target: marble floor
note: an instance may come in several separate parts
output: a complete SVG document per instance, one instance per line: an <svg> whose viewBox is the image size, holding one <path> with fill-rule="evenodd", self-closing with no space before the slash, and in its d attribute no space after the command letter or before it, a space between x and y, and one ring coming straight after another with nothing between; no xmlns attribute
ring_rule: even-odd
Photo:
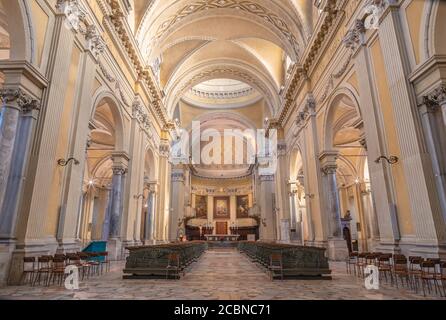
<svg viewBox="0 0 446 320"><path fill-rule="evenodd" d="M25 286L0 288L0 299L42 299L47 300L70 299L126 299L139 300L144 299L171 300L297 300L360 299L364 300L371 299L375 300L390 299L440 299L440 296L424 296L404 289L397 289L389 285L381 284L380 290L367 290L361 280L345 272L345 263L330 263L333 274L333 280L299 280L271 281L265 271L252 263L249 259L235 250L229 249L207 251L199 261L192 266L187 274L180 281L170 280L122 280L122 273L123 263L115 263L110 272L100 277L92 278L81 283L79 290L71 291L56 286L50 287L33 287Z"/></svg>

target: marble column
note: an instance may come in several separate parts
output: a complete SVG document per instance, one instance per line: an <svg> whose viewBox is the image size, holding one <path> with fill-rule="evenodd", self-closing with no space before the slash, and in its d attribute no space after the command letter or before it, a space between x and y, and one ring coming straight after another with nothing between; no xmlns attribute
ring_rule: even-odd
<svg viewBox="0 0 446 320"><path fill-rule="evenodd" d="M292 242L295 241L300 241L300 235L301 237L300 228L300 224L297 220L298 212L297 195L297 191L296 184L292 183L290 183L289 202L290 200L290 227L293 232L291 232L290 239Z"/></svg>
<svg viewBox="0 0 446 320"><path fill-rule="evenodd" d="M297 207L296 210L296 236L297 240L301 245L305 245L304 233L303 226L303 217L302 208Z"/></svg>
<svg viewBox="0 0 446 320"><path fill-rule="evenodd" d="M145 244L153 244L154 236L154 230L155 222L154 224L155 212L156 194L156 190L154 185L150 185L149 188L149 193L147 201L147 207L145 223L144 234L144 238Z"/></svg>
<svg viewBox="0 0 446 320"><path fill-rule="evenodd" d="M296 218L297 214L296 201L296 193L292 191L289 193L290 209L290 226L292 230L295 230L296 228Z"/></svg>
<svg viewBox="0 0 446 320"><path fill-rule="evenodd" d="M441 105L442 115L443 120L443 124L446 128L446 100L444 100Z"/></svg>
<svg viewBox="0 0 446 320"><path fill-rule="evenodd" d="M20 91L11 90L7 91L2 90L1 94L2 102L1 116L0 137L0 207L2 206L4 197L6 192L10 168L18 126L21 107L19 104L18 98Z"/></svg>
<svg viewBox="0 0 446 320"><path fill-rule="evenodd" d="M23 189L23 184L26 173L26 166L29 153L32 136L36 122L38 113L40 106L38 102L20 89L2 89L0 94L3 104L1 111L0 132L0 238L6 239L14 237L15 222L17 218L18 202L21 193Z"/></svg>
<svg viewBox="0 0 446 320"><path fill-rule="evenodd" d="M260 209L261 222L260 225L260 239L264 241L273 241L277 240L276 228L274 206L274 188L275 190L274 175L263 175L259 177L259 183L260 185L258 197L258 202Z"/></svg>
<svg viewBox="0 0 446 320"><path fill-rule="evenodd" d="M378 243L380 237L379 228L378 222L372 195L370 188L366 186L365 190L361 192L361 198L364 214L367 220L367 224L370 230L368 234L369 236L369 248L374 250Z"/></svg>
<svg viewBox="0 0 446 320"><path fill-rule="evenodd" d="M110 225L111 209L113 200L112 199L112 192L111 185L110 187L107 191L107 203L104 215L104 221L103 219L102 229L101 240L104 241L108 241L110 232Z"/></svg>
<svg viewBox="0 0 446 320"><path fill-rule="evenodd" d="M423 98L423 103L419 105L419 110L421 117L423 129L428 150L431 157L433 171L439 199L442 210L443 216L446 222L446 130L443 110L446 109L446 85L441 85L428 95Z"/></svg>
<svg viewBox="0 0 446 320"><path fill-rule="evenodd" d="M123 233L122 228L123 206L123 200L125 185L125 176L128 170L129 157L123 152L115 152L112 154L113 164L112 168L113 172L111 191L111 197L109 227L108 250L112 259L118 260L122 258L122 237Z"/></svg>
<svg viewBox="0 0 446 320"><path fill-rule="evenodd" d="M342 260L346 258L348 251L345 241L342 236L342 229L340 205L336 174L337 167L336 163L338 152L336 151L326 151L321 154L319 158L321 162L321 167L323 174L323 181L325 189L325 197L324 201L325 203L326 217L329 222L328 244L329 248L329 258L333 260Z"/></svg>
<svg viewBox="0 0 446 320"><path fill-rule="evenodd" d="M110 238L119 238L121 234L120 229L121 220L122 214L122 207L123 185L124 187L123 181L123 177L126 172L126 169L122 167L114 167L113 172L111 196L110 224L109 235Z"/></svg>

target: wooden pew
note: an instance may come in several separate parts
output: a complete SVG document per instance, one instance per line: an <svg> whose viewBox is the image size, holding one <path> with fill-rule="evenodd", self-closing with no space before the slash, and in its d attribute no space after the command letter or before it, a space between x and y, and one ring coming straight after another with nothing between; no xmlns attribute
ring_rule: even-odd
<svg viewBox="0 0 446 320"><path fill-rule="evenodd" d="M239 250L244 253L254 262L258 263L265 268L268 269L270 265L270 259L273 254L277 254L281 256L282 260L282 272L284 277L293 278L318 278L331 279L331 271L329 268L328 260L325 254L326 249L324 248L304 246L299 246L288 244L284 244L264 242L251 242L245 241L239 243Z"/></svg>
<svg viewBox="0 0 446 320"><path fill-rule="evenodd" d="M180 271L184 272L187 267L194 262L206 251L207 247L206 242L200 241L195 241L191 242L166 244L160 245L127 247L130 253L126 261L123 279L148 278L166 278L166 269L168 265L168 259L169 255L175 253L179 255L180 265Z"/></svg>

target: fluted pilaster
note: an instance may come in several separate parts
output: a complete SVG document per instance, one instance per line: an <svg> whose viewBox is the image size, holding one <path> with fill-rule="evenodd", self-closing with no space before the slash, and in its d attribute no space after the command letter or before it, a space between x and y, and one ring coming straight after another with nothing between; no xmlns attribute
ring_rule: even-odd
<svg viewBox="0 0 446 320"><path fill-rule="evenodd" d="M48 187L51 183L54 173L54 169L57 164L56 154L57 150L57 143L47 143L53 141L57 141L63 112L66 92L71 61L66 57L71 57L73 48L74 38L73 32L65 27L65 21L63 16L56 16L54 27L54 43L53 47L56 53L50 67L49 71L51 84L48 89L45 105L43 116L45 120L36 144L36 154L34 159L37 163L33 173L35 182L33 188L29 206L30 210L26 233L26 238L31 239L43 239L48 237L45 233L48 221L46 217L49 199L51 195L48 191Z"/></svg>
<svg viewBox="0 0 446 320"><path fill-rule="evenodd" d="M407 60L406 49L401 41L398 32L401 28L400 16L397 7L391 7L386 13L378 29L388 82L392 103L395 122L395 129L397 134L401 152L401 163L405 176L411 181L407 186L412 216L419 250L430 250L437 251L439 242L444 245L446 238L446 227L442 213L432 168L432 162L429 155L424 149L422 140L419 134L420 130L418 122L414 117L416 107L414 94L406 79L409 73Z"/></svg>

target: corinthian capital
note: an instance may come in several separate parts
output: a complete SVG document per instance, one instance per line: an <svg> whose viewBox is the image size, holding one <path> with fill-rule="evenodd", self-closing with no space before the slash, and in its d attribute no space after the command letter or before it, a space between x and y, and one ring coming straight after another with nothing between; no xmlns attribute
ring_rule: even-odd
<svg viewBox="0 0 446 320"><path fill-rule="evenodd" d="M320 163L321 165L321 169L324 174L332 174L336 173L337 167L337 161L339 153L338 152L333 150L334 151L323 151L319 156Z"/></svg>
<svg viewBox="0 0 446 320"><path fill-rule="evenodd" d="M33 98L21 89L0 89L0 98L3 104L13 105L20 109L23 113L27 113L33 110L40 110L40 105L39 101Z"/></svg>
<svg viewBox="0 0 446 320"><path fill-rule="evenodd" d="M57 0L56 7L59 11L65 15L67 20L67 24L69 27L77 32L86 30L82 28L82 23L86 17L86 13L82 7L79 0Z"/></svg>
<svg viewBox="0 0 446 320"><path fill-rule="evenodd" d="M163 157L169 157L171 149L170 144L168 140L162 139L159 148L160 155Z"/></svg>
<svg viewBox="0 0 446 320"><path fill-rule="evenodd" d="M369 0L366 4L363 11L365 16L364 19L364 24L366 29L377 29L379 26L379 20L382 14L385 10L388 5L389 5L389 1L387 0Z"/></svg>
<svg viewBox="0 0 446 320"><path fill-rule="evenodd" d="M439 104L445 104L446 102L446 85L442 84L439 86L429 94L428 98L435 101Z"/></svg>
<svg viewBox="0 0 446 320"><path fill-rule="evenodd" d="M306 109L307 109L312 112L315 111L316 107L316 101L313 95L311 94L307 97L306 104Z"/></svg>
<svg viewBox="0 0 446 320"><path fill-rule="evenodd" d="M442 84L441 85L434 89L432 92L425 96L423 96L423 104L426 105L429 110L434 111L440 108L441 105L446 104L446 85Z"/></svg>
<svg viewBox="0 0 446 320"><path fill-rule="evenodd" d="M327 164L322 167L321 168L322 172L326 175L332 174L336 174L337 169L337 165L333 164Z"/></svg>
<svg viewBox="0 0 446 320"><path fill-rule="evenodd" d="M143 112L142 105L139 99L135 99L132 105L132 114L134 118L139 119L141 115Z"/></svg>
<svg viewBox="0 0 446 320"><path fill-rule="evenodd" d="M362 44L363 39L363 35L365 31L365 29L364 22L360 20L356 20L354 25L352 29L349 30L343 40L343 44L349 49L354 50L361 44Z"/></svg>
<svg viewBox="0 0 446 320"><path fill-rule="evenodd" d="M123 175L127 172L126 168L118 166L114 167L112 167L113 174L116 175Z"/></svg>
<svg viewBox="0 0 446 320"><path fill-rule="evenodd" d="M85 36L87 41L88 41L88 47L91 52L96 59L100 54L104 52L105 48L105 43L96 27L93 25L91 25L87 27L87 28Z"/></svg>

